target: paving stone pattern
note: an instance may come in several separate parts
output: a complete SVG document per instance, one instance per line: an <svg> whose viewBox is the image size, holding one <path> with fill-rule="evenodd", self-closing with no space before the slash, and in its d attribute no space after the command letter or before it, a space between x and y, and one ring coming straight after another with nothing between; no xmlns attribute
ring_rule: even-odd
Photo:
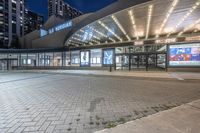
<svg viewBox="0 0 200 133"><path fill-rule="evenodd" d="M155 113L161 111L169 109L194 100L199 99L200 95L199 83L191 81L164 81L144 80L140 80L132 78L93 76L75 76L64 74L50 74L28 73L0 73L0 133L19 133L23 132L40 133L89 133L106 128L110 128L128 121L138 119Z"/></svg>

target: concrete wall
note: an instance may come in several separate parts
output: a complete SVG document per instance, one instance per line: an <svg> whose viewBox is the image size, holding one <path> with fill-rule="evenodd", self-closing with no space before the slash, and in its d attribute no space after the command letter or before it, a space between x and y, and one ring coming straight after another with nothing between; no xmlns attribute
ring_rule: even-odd
<svg viewBox="0 0 200 133"><path fill-rule="evenodd" d="M23 49L27 49L44 48L56 48L63 47L65 42L66 36L72 29L74 27L91 14L92 13L89 13L76 18L72 20L73 26L73 27L68 29L64 29L62 30L51 34L43 37L40 37L40 31L38 30L32 32L19 39L20 44ZM47 30L49 29L65 22L66 21L62 19L59 17L53 16L44 24L43 28Z"/></svg>
<svg viewBox="0 0 200 133"><path fill-rule="evenodd" d="M60 31L59 31L49 35L42 37L40 37L34 40L32 40L32 48L56 48L63 47L64 41L65 39L65 35L71 30L69 29L65 29Z"/></svg>
<svg viewBox="0 0 200 133"><path fill-rule="evenodd" d="M43 28L47 30L55 26L65 22L65 20L58 16L53 15L53 16L50 17L43 26Z"/></svg>
<svg viewBox="0 0 200 133"><path fill-rule="evenodd" d="M32 40L34 40L40 37L40 32L37 30L36 30L32 32L19 39L19 42L21 46L21 48L26 49L32 49L33 48L32 45Z"/></svg>

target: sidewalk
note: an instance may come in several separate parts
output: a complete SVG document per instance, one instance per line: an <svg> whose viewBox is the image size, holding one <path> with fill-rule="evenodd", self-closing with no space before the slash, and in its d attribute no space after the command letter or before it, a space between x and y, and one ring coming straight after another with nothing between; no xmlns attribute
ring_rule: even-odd
<svg viewBox="0 0 200 133"><path fill-rule="evenodd" d="M155 72L149 71L113 71L111 72L103 70L21 70L17 71L12 71L15 72L26 72L43 73L51 73L66 74L83 75L91 75L108 76L114 76L127 77L131 77L143 79L143 78L152 79L157 79L176 80L200 80L200 73L182 72L167 72L153 71Z"/></svg>
<svg viewBox="0 0 200 133"><path fill-rule="evenodd" d="M123 124L111 129L107 129L100 131L95 132L98 133L200 133L200 100L198 100L193 102L177 107L170 110L165 111L146 117L130 122Z"/></svg>

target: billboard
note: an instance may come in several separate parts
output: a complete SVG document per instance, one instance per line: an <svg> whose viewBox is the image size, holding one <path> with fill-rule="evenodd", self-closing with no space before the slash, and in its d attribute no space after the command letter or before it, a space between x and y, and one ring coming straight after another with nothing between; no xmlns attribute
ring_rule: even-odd
<svg viewBox="0 0 200 133"><path fill-rule="evenodd" d="M172 66L177 67L181 66L184 67L193 67L200 66L200 43L192 43L190 44L182 44L174 45L170 45L168 51L169 49L169 66L174 67Z"/></svg>
<svg viewBox="0 0 200 133"><path fill-rule="evenodd" d="M106 65L110 65L114 64L114 60L113 62L114 56L114 49L106 49L108 50L104 50L103 53L103 64Z"/></svg>
<svg viewBox="0 0 200 133"><path fill-rule="evenodd" d="M90 52L88 51L81 51L80 53L81 59L81 63L80 61L81 66L89 66L90 64Z"/></svg>

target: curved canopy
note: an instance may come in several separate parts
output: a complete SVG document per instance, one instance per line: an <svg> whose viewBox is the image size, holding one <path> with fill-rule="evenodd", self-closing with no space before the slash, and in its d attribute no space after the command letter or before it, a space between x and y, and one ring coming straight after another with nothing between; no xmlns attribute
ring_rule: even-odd
<svg viewBox="0 0 200 133"><path fill-rule="evenodd" d="M131 7L110 15L91 23L77 31L71 36L69 38L65 43L66 46L79 46L96 45L107 44L112 43L131 42L138 40L146 40L167 37L165 38L179 37L187 35L192 33L196 33L200 31L200 0L154 0L148 2Z"/></svg>

